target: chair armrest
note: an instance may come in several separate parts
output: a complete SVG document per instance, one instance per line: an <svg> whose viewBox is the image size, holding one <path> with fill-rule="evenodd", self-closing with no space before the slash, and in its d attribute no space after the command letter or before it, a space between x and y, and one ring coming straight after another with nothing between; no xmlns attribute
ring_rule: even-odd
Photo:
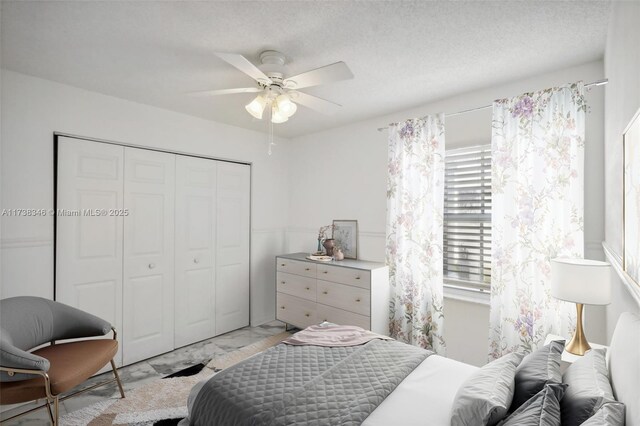
<svg viewBox="0 0 640 426"><path fill-rule="evenodd" d="M3 369L0 372L0 382L7 382L25 380L34 378L33 374L18 373L11 375L5 370L34 370L34 374L44 373L48 371L50 367L49 361L44 358L22 350L12 345L4 339L0 339L0 367Z"/></svg>
<svg viewBox="0 0 640 426"><path fill-rule="evenodd" d="M56 302L51 302L50 304L53 316L53 340L60 340L82 338L107 335L113 328L110 323L96 316L70 306Z"/></svg>

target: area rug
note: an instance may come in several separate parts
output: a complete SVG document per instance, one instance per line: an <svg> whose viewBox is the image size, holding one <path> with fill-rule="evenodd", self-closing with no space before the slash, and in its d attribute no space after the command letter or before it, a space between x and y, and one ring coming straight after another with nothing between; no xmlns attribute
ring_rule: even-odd
<svg viewBox="0 0 640 426"><path fill-rule="evenodd" d="M252 344L248 345L237 350L226 354L219 357L215 357L207 364L207 368L214 370L224 369L265 350L266 349L279 343L283 340L291 336L291 333L287 332L282 332Z"/></svg>
<svg viewBox="0 0 640 426"><path fill-rule="evenodd" d="M283 332L224 355L207 360L168 376L127 392L125 399L115 398L105 400L63 416L60 420L61 426L99 426L122 425L147 426L155 425L160 426L176 425L179 420L187 416L187 398L192 387L200 381L212 376L221 370L229 367L277 344L291 335L287 332Z"/></svg>

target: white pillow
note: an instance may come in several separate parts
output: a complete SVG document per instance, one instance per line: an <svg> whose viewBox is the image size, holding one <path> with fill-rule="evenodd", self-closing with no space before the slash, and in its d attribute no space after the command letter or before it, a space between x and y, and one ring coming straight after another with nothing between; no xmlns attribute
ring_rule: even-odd
<svg viewBox="0 0 640 426"><path fill-rule="evenodd" d="M451 426L473 426L486 425L491 426L496 424L506 416L513 398L515 385L514 380L516 369L524 357L523 353L510 353L484 366L478 370L470 377L465 382L458 391L454 400L451 417Z"/></svg>

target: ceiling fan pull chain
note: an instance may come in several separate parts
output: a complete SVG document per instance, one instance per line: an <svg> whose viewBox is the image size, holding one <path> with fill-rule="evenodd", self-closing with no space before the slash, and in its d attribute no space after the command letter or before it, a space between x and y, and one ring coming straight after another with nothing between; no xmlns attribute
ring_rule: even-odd
<svg viewBox="0 0 640 426"><path fill-rule="evenodd" d="M273 128L274 124L270 119L269 122L269 127L268 146L268 155L271 156L272 154L272 147L275 145L274 140L274 132Z"/></svg>

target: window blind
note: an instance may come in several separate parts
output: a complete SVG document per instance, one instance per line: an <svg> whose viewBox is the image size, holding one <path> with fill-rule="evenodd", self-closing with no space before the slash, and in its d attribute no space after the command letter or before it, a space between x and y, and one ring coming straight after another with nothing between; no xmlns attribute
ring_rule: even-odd
<svg viewBox="0 0 640 426"><path fill-rule="evenodd" d="M491 277L491 145L485 145L446 151L445 159L444 232L444 278L449 283L485 290L489 289Z"/></svg>

